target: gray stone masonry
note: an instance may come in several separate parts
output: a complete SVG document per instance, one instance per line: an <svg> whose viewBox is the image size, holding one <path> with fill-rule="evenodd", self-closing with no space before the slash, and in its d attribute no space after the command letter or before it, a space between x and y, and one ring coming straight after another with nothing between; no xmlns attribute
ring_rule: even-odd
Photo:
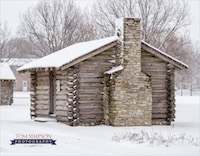
<svg viewBox="0 0 200 156"><path fill-rule="evenodd" d="M149 76L145 74L141 71L141 44L140 31L141 33L140 26L140 19L136 18L124 18L120 23L124 25L120 27L122 32L120 37L122 38L121 46L123 48L117 48L123 53L122 60L123 58L122 65L124 68L122 71L115 73L111 76L109 75L105 75L105 84L104 93L105 91L104 100L104 110L105 124L115 126L131 126L152 125L152 96L151 81ZM110 80L110 76L112 79Z"/></svg>

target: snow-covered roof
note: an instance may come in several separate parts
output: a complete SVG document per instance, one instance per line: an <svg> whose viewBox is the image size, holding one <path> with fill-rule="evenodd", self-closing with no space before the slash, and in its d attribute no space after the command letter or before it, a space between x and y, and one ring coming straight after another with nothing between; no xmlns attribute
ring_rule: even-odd
<svg viewBox="0 0 200 156"><path fill-rule="evenodd" d="M74 60L81 58L93 52L94 51L99 49L105 46L120 40L120 39L117 35L115 36L109 37L101 39L78 43L70 46L58 51L46 56L39 59L33 61L17 69L18 71L22 71L27 70L38 68L59 68L67 64L69 68ZM184 67L187 68L189 67L184 63L163 52L147 43L145 41L141 41L142 44L150 48L150 51L165 61L173 63L176 66L180 68ZM87 57L83 58L87 60Z"/></svg>
<svg viewBox="0 0 200 156"><path fill-rule="evenodd" d="M10 67L7 63L0 63L0 80L15 80L16 79Z"/></svg>
<svg viewBox="0 0 200 156"><path fill-rule="evenodd" d="M58 51L46 56L25 65L17 69L19 71L21 71L36 68L57 68L61 67L66 64L69 63L74 60L89 53L102 47L118 40L118 37L116 36L111 36L113 37L109 37L102 39L90 41L78 43L70 46Z"/></svg>
<svg viewBox="0 0 200 156"><path fill-rule="evenodd" d="M37 60L37 58L2 58L1 61L7 63L11 66L22 66L33 61Z"/></svg>
<svg viewBox="0 0 200 156"><path fill-rule="evenodd" d="M103 73L105 74L112 74L116 72L120 71L124 69L122 65L115 67L111 67L113 68L109 70L105 72Z"/></svg>
<svg viewBox="0 0 200 156"><path fill-rule="evenodd" d="M146 42L142 40L141 42L147 46L152 49L156 52L171 60L177 63L186 68L189 68L189 66L175 58L160 50L154 47Z"/></svg>

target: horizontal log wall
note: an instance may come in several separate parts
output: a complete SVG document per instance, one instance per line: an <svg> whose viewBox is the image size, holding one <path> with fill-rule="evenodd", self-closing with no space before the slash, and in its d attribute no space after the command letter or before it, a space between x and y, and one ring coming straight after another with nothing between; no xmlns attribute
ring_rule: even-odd
<svg viewBox="0 0 200 156"><path fill-rule="evenodd" d="M167 67L167 63L163 61L157 57L143 50L142 51L142 71L146 73L151 76L152 86L152 124L170 124L170 122L168 120L169 117L168 112L169 105L167 100L169 95L168 94L168 87L169 83L167 79L167 73L168 69Z"/></svg>
<svg viewBox="0 0 200 156"><path fill-rule="evenodd" d="M108 70L110 70L114 65L115 67L115 47L112 48L101 53L84 61L80 63L79 62L79 67L78 80L79 84L78 91L78 99L79 105L78 107L79 111L80 121L79 125L96 125L101 124L104 119L103 101L104 83L104 78L103 73Z"/></svg>
<svg viewBox="0 0 200 156"><path fill-rule="evenodd" d="M59 70L55 71L56 78L56 82L58 79L60 82L60 91L56 91L56 115L57 121L63 122L67 124L69 124L68 117L68 99L67 101L68 94L67 90L68 86L68 70L60 71L62 70Z"/></svg>
<svg viewBox="0 0 200 156"><path fill-rule="evenodd" d="M37 71L35 74L34 71L31 75L31 93L32 91L31 100L31 105L32 105L31 109L35 109L35 111L31 111L36 113L35 114L36 117L49 117L49 83L49 72L47 71L43 71L43 70L41 71ZM35 108L34 107L35 104Z"/></svg>
<svg viewBox="0 0 200 156"><path fill-rule="evenodd" d="M1 97L0 96L1 102L0 100L0 105L11 105L13 102L13 81L5 80L4 81L0 80L1 81L0 83L1 83L0 87L1 87L0 91L0 95Z"/></svg>

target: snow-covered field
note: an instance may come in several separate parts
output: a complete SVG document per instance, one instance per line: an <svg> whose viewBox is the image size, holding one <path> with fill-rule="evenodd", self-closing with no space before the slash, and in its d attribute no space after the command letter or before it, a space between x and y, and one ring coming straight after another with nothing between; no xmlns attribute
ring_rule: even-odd
<svg viewBox="0 0 200 156"><path fill-rule="evenodd" d="M191 156L196 155L200 155L200 147L185 143L175 143L169 144L169 147L165 147L163 143L158 145L146 143L139 144L128 141L124 141L120 142L112 141L112 137L116 135L128 132L137 132L141 130L149 133L153 131L163 135L164 136L168 136L173 131L174 135L178 136L184 133L188 136L199 139L200 135L200 96L176 96L176 120L174 123L174 128L171 126L158 126L144 127L140 126L134 127L120 127L102 126L80 127L82 126L75 127L71 127L61 123L53 122L47 122L43 123L39 122L35 122L29 118L29 97L27 93L14 93L14 104L11 106L0 106L0 156L9 155L49 155L47 156L53 155L57 156L64 155L160 155L187 155ZM51 134L57 145L44 145L36 144L32 145L28 144L24 145L25 144L10 145L10 140L15 139L17 134Z"/></svg>

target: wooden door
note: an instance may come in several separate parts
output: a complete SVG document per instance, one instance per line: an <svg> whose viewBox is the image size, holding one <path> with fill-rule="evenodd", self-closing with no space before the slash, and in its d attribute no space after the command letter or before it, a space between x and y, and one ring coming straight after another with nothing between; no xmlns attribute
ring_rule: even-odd
<svg viewBox="0 0 200 156"><path fill-rule="evenodd" d="M53 114L55 114L56 103L55 105L56 101L55 102L56 97L56 94L55 89L56 91L55 84L55 72L54 71L50 71L49 73L49 77L50 83L49 82L50 86L50 90L49 94L50 92L49 99L50 97L49 101L50 115Z"/></svg>
<svg viewBox="0 0 200 156"><path fill-rule="evenodd" d="M27 81L23 81L23 91L26 92L27 90L27 85L28 87Z"/></svg>

